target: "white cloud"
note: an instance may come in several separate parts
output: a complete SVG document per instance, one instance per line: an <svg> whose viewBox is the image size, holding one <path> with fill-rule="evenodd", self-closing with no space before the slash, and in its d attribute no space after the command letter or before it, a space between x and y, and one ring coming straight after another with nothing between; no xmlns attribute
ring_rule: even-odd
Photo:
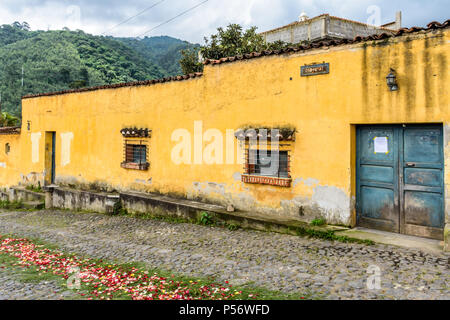
<svg viewBox="0 0 450 320"><path fill-rule="evenodd" d="M442 21L448 19L447 0L437 0L425 2L421 0L401 0L397 1L385 0L224 0L209 0L207 3L148 34L148 36L161 35L168 35L194 42L202 42L204 36L214 33L217 27L224 26L230 23L238 23L247 27L255 24L262 31L287 24L297 19L303 9L310 17L325 13L365 22L369 19L367 8L372 5L380 6L381 22L385 23L394 20L396 10L403 10L405 26L417 25L422 26L433 20ZM59 0L0 0L0 24L27 21L33 29L59 29L66 27L73 29L81 29L89 33L100 34L158 1L136 0ZM165 0L165 1L136 18L112 30L109 34L120 36L137 36L201 2L203 0Z"/></svg>

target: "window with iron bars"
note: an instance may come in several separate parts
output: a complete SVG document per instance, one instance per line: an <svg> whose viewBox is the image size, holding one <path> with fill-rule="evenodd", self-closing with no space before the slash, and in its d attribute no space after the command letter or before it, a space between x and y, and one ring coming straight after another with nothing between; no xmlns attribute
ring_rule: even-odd
<svg viewBox="0 0 450 320"><path fill-rule="evenodd" d="M244 172L242 175L242 182L252 184L263 184L281 187L291 187L292 180L290 172L290 151L277 151L254 149L247 148L245 151L245 162Z"/></svg>
<svg viewBox="0 0 450 320"><path fill-rule="evenodd" d="M124 147L124 160L121 165L124 168L129 169L144 170L148 170L149 166L148 157L148 148L147 141L143 140L125 140Z"/></svg>
<svg viewBox="0 0 450 320"><path fill-rule="evenodd" d="M250 150L246 149L246 170L245 174L269 177L290 178L290 157L288 151L255 150Z"/></svg>

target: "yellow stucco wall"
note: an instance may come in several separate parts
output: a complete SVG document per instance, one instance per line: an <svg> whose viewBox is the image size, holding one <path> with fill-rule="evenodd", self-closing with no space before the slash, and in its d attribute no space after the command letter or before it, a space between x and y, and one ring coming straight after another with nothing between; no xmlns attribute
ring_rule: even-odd
<svg viewBox="0 0 450 320"><path fill-rule="evenodd" d="M20 149L21 135L0 135L0 179L2 188L10 186L16 184L19 179L21 179L20 175L20 171L18 166L21 162L21 154ZM8 154L5 148L7 144L10 146L10 150Z"/></svg>
<svg viewBox="0 0 450 320"><path fill-rule="evenodd" d="M57 183L87 187L91 184L118 189L130 189L152 192L170 193L234 205L239 209L278 215L297 217L301 211L306 220L323 214L329 222L350 225L355 223L353 213L355 189L355 131L353 125L385 123L443 123L446 130L446 185L450 185L450 110L448 96L448 65L450 38L448 29L425 33L418 33L376 42L326 48L292 54L273 56L213 66L205 66L204 77L183 81L144 86L126 87L27 99L23 100L23 126L20 141L14 142L14 149L20 152L8 155L6 168L0 168L0 183L4 186L27 182L23 179L31 174L42 181L44 173L45 131L56 131L56 167ZM242 164L176 165L171 160L172 149L177 143L170 139L176 129L185 128L193 134L194 121L203 121L203 130L218 129L225 135L226 129L235 129L250 123L269 126L292 125L297 129L296 140L292 146L291 172L294 185L290 188L243 184L238 177L243 170ZM120 131L123 127L146 127L152 130L150 142L150 169L146 172L123 169L120 165L123 159L123 138ZM310 77L300 77L300 65L330 62L330 74ZM400 89L396 92L389 92L385 78L391 67L396 70ZM32 163L32 135L36 141L40 132L38 162ZM61 153L63 136L71 141L69 155ZM20 139L0 135L2 145L9 139ZM26 122L31 120L31 131L26 130Z"/></svg>

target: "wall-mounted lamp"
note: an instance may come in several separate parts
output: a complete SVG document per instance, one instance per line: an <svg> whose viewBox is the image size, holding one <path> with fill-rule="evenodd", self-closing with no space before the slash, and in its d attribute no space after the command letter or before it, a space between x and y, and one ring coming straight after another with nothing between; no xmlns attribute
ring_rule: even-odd
<svg viewBox="0 0 450 320"><path fill-rule="evenodd" d="M390 72L386 78L387 80L387 84L391 92L392 91L397 91L398 89L397 81L395 73L395 70L391 68L390 71Z"/></svg>

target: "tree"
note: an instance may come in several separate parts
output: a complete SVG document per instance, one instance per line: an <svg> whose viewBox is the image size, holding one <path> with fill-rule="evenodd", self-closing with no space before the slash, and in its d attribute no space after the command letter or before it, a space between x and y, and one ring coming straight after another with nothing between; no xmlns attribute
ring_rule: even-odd
<svg viewBox="0 0 450 320"><path fill-rule="evenodd" d="M0 127L11 127L18 126L20 121L19 118L16 117L6 112L2 112L0 115Z"/></svg>
<svg viewBox="0 0 450 320"><path fill-rule="evenodd" d="M69 84L69 88L74 89L79 89L87 86L86 81L82 80L77 80L75 81L74 81Z"/></svg>
<svg viewBox="0 0 450 320"><path fill-rule="evenodd" d="M82 67L84 68L81 68L80 72L81 80L85 82L87 86L88 84L89 86L89 72L87 68L86 67Z"/></svg>
<svg viewBox="0 0 450 320"><path fill-rule="evenodd" d="M263 37L256 32L257 27L252 27L244 31L241 25L235 24L229 24L226 29L220 28L217 29L217 33L205 38L204 37L205 43L200 49L200 54L203 59L213 59L217 60L224 57L239 55L266 50L279 50L292 44L290 44L280 41L273 43L266 43ZM180 61L181 66L185 74L189 73L202 71L203 67L196 53L192 50L186 50L182 52L182 58Z"/></svg>
<svg viewBox="0 0 450 320"><path fill-rule="evenodd" d="M69 67L65 67L65 66L61 68L59 72L60 73L60 77L64 84L65 83L70 83L71 81L71 71Z"/></svg>
<svg viewBox="0 0 450 320"><path fill-rule="evenodd" d="M14 28L21 29L22 29L22 24L20 22L16 21L11 24Z"/></svg>
<svg viewBox="0 0 450 320"><path fill-rule="evenodd" d="M198 72L200 72L203 70L203 66L201 62L199 62L199 50L194 48L190 48L192 49L183 50L181 51L182 55L182 59L180 61L181 68L183 73L186 74Z"/></svg>
<svg viewBox="0 0 450 320"><path fill-rule="evenodd" d="M26 31L30 31L30 26L27 22L23 22L21 26L22 30Z"/></svg>

